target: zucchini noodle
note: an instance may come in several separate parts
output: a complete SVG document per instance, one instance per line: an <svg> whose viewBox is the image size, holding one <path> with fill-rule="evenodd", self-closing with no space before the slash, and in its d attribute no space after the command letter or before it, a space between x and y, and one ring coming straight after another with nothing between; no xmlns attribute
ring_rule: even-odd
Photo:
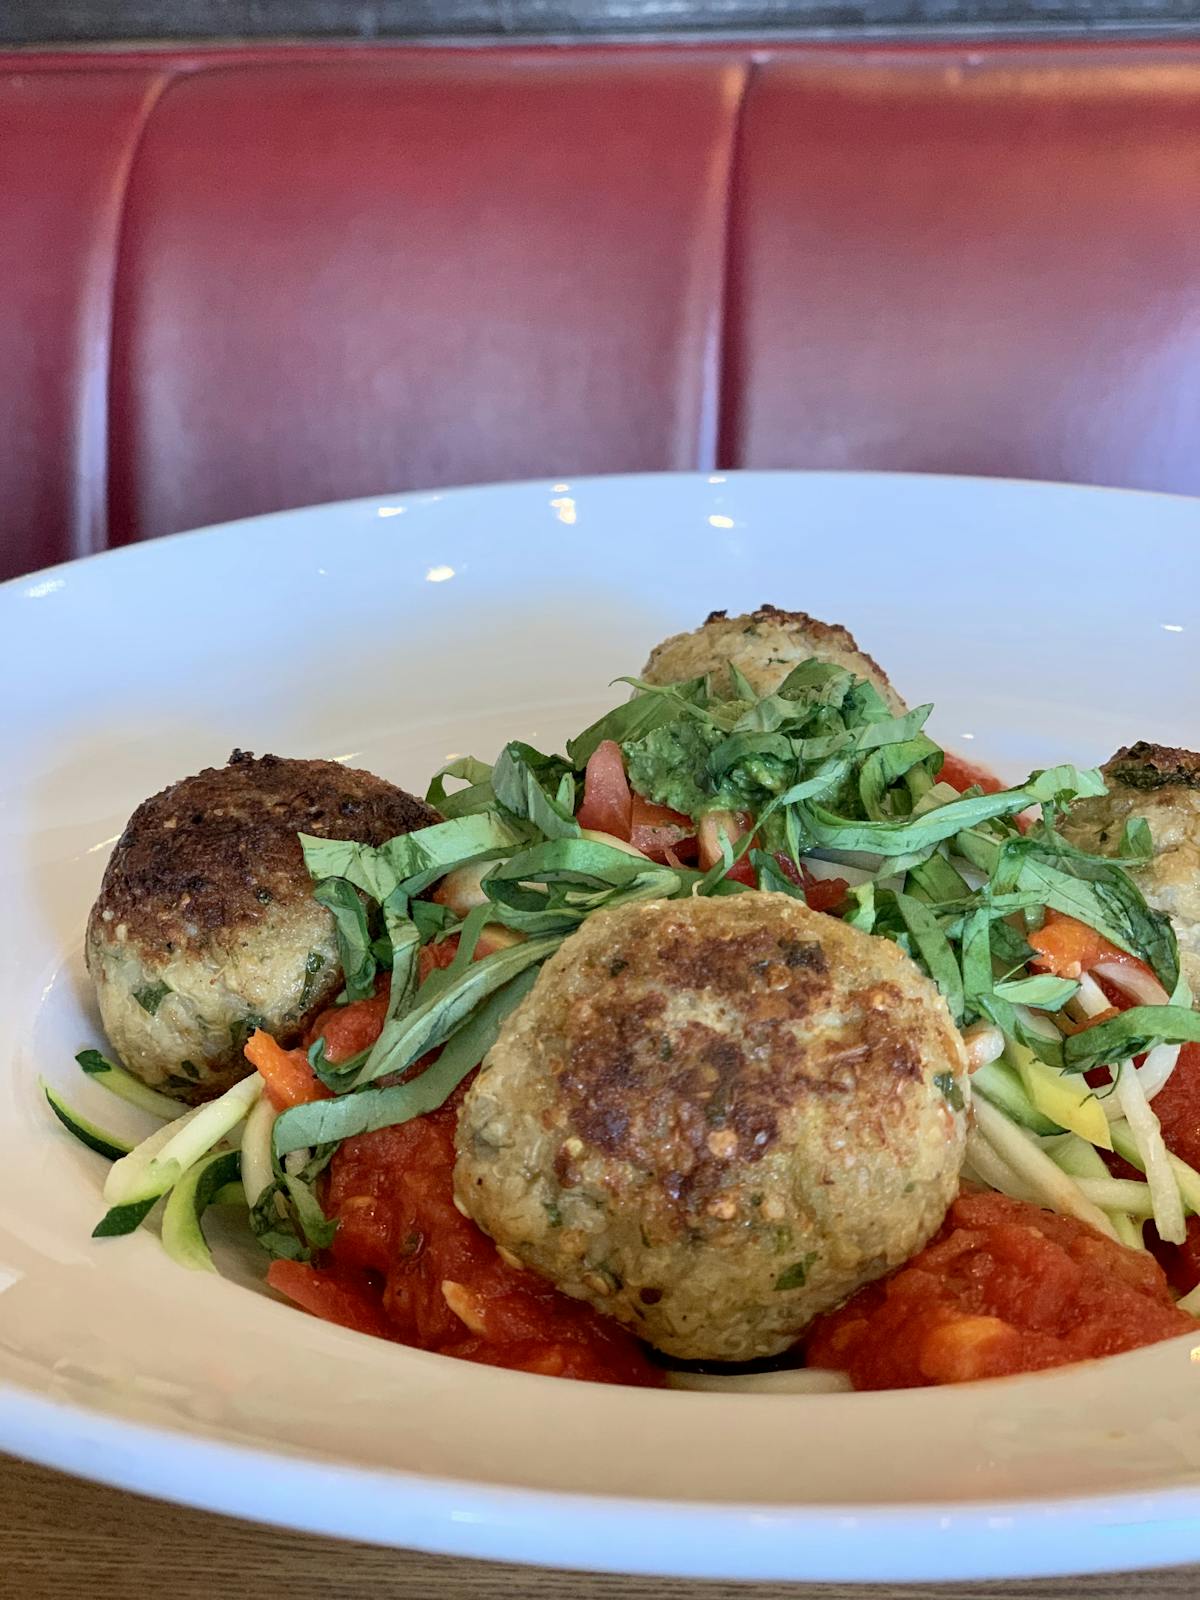
<svg viewBox="0 0 1200 1600"><path fill-rule="evenodd" d="M1112 1239L1117 1239L1117 1232L1103 1210L1087 1199L1073 1179L1067 1176L1033 1138L1002 1113L980 1098L974 1104L978 1131L999 1157L1038 1199L1038 1203L1089 1224L1099 1232Z"/></svg>
<svg viewBox="0 0 1200 1600"><path fill-rule="evenodd" d="M247 1203L252 1209L274 1180L271 1137L277 1112L269 1097L265 1094L260 1096L247 1117L241 1144L241 1180Z"/></svg>
<svg viewBox="0 0 1200 1600"><path fill-rule="evenodd" d="M1135 1180L1077 1177L1075 1181L1085 1197L1108 1212L1120 1211L1129 1216L1148 1218L1153 1214L1152 1196L1148 1185Z"/></svg>
<svg viewBox="0 0 1200 1600"><path fill-rule="evenodd" d="M1132 1136L1144 1161L1147 1180L1153 1200L1153 1216L1158 1233L1165 1242L1181 1244L1186 1238L1186 1225L1178 1183L1172 1170L1158 1120L1150 1106L1139 1080L1139 1075L1131 1060L1121 1063L1116 1075L1115 1096L1124 1114Z"/></svg>
<svg viewBox="0 0 1200 1600"><path fill-rule="evenodd" d="M1086 1196L1106 1211L1121 1242L1131 1249L1146 1250L1142 1234L1142 1219L1135 1220L1128 1210L1110 1207L1098 1192L1088 1192L1086 1180L1093 1184L1113 1181L1103 1160L1095 1146L1079 1135L1070 1134L1049 1140L1045 1147L1056 1164L1079 1184ZM1148 1187L1142 1185L1145 1196L1149 1197ZM1153 1210L1147 1197L1148 1215ZM1112 1191L1105 1190L1104 1194L1112 1196ZM1143 1196L1138 1195L1140 1209Z"/></svg>
<svg viewBox="0 0 1200 1600"><path fill-rule="evenodd" d="M1040 1204L1039 1196L1031 1186L1020 1179L1010 1166L978 1131L972 1131L967 1138L967 1160L963 1176L976 1179L982 1184L1014 1199L1033 1204Z"/></svg>

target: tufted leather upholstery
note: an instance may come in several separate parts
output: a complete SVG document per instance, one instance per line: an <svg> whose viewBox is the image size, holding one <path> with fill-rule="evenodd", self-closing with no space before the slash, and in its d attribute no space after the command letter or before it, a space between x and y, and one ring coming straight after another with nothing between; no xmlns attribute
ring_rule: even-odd
<svg viewBox="0 0 1200 1600"><path fill-rule="evenodd" d="M1200 47L1098 47L600 47L451 50L339 47L0 56L0 576L111 545L279 506L457 481L652 468L735 466L873 467L1012 474L1200 492Z"/></svg>

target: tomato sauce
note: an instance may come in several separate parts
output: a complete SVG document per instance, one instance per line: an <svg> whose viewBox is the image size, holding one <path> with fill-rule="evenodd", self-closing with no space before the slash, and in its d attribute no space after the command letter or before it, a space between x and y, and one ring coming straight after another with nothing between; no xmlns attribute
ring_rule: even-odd
<svg viewBox="0 0 1200 1600"><path fill-rule="evenodd" d="M840 1309L818 1320L805 1341L808 1365L846 1371L856 1389L881 1389L952 1383L1038 1370L1120 1352L1196 1330L1195 1319L1175 1307L1164 1273L1149 1254L1128 1250L1082 1223L997 1194L963 1190L931 1244L891 1276L858 1292Z"/></svg>
<svg viewBox="0 0 1200 1600"><path fill-rule="evenodd" d="M457 1209L453 1198L454 1136L464 1085L441 1109L411 1121L346 1140L332 1158L322 1199L325 1213L339 1224L331 1247L317 1266L277 1260L267 1280L307 1310L345 1326L451 1356L541 1374L605 1382L659 1385L663 1377L630 1333L501 1255L493 1241ZM371 1045L382 1028L386 1007L386 984L374 997L324 1013L311 1030L313 1038L324 1035L330 1060L344 1059ZM447 940L423 965L423 974L453 958L454 944Z"/></svg>
<svg viewBox="0 0 1200 1600"><path fill-rule="evenodd" d="M938 775L938 781L944 782L961 792L973 786L977 786L987 793L996 793L1006 787L1004 783L987 769L947 751Z"/></svg>

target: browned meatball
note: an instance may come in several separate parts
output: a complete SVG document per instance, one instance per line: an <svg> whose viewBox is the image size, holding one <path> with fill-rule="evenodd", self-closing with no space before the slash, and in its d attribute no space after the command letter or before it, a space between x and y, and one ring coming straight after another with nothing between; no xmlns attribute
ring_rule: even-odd
<svg viewBox="0 0 1200 1600"><path fill-rule="evenodd" d="M1107 795L1076 802L1061 829L1072 844L1099 854L1114 854L1119 849L1126 821L1141 816L1149 826L1155 851L1148 865L1130 870L1150 905L1170 916L1179 940L1182 965L1194 992L1200 997L1200 753L1140 741L1116 752L1102 770L1108 785Z"/></svg>
<svg viewBox="0 0 1200 1600"><path fill-rule="evenodd" d="M149 1084L166 1087L183 1099L200 1100L221 1091L249 1071L241 1051L248 1033L258 1025L290 1043L339 989L341 980L332 914L314 900L297 833L377 844L440 819L426 804L373 774L321 760L294 760L235 751L226 767L205 769L141 803L114 849L89 920L85 951L108 1040L128 1068Z"/></svg>
<svg viewBox="0 0 1200 1600"><path fill-rule="evenodd" d="M736 665L759 695L773 693L796 665L813 658L841 667L873 683L893 713L900 714L907 708L876 661L860 649L852 634L840 624L828 624L801 612L790 612L765 604L752 613L730 617L723 611L713 611L699 629L669 637L654 648L642 673L645 680L655 684L671 684L711 673L717 693L727 693L730 687L729 663Z"/></svg>
<svg viewBox="0 0 1200 1600"><path fill-rule="evenodd" d="M780 894L754 893L630 905L596 914L554 954L488 1055L460 1113L455 1183L460 1204L500 1245L562 1289L621 1320L663 1351L682 1358L741 1361L785 1350L814 1316L909 1257L936 1230L957 1187L965 1134L966 1069L961 1038L935 988L902 951Z"/></svg>

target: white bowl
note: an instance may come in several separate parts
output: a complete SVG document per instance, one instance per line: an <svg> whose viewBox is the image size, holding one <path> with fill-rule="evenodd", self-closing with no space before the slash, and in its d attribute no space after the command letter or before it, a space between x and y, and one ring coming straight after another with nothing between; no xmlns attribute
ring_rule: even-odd
<svg viewBox="0 0 1200 1600"><path fill-rule="evenodd" d="M626 692L608 681L640 667L651 643L721 607L739 611L766 601L848 623L910 701L936 700L935 731L947 745L1013 776L1057 760L1099 761L1133 738L1200 743L1200 501L1043 485L882 475L732 474L599 479L420 494L287 513L102 555L0 589L0 649L8 758L0 782L0 884L7 928L0 1011L0 1447L130 1488L298 1527L420 1548L601 1569L746 1578L888 1579L990 1577L1142 1566L1200 1558L1200 1336L1049 1374L937 1390L800 1396L654 1393L551 1380L470 1365L368 1339L306 1317L263 1291L254 1259L227 1241L221 1279L175 1268L150 1234L93 1242L103 1164L54 1124L36 1085L41 1072L111 1127L122 1109L73 1068L73 1051L99 1038L80 959L82 928L111 844L138 800L239 747L347 759L417 788L451 752L493 754L508 736L553 746Z"/></svg>

